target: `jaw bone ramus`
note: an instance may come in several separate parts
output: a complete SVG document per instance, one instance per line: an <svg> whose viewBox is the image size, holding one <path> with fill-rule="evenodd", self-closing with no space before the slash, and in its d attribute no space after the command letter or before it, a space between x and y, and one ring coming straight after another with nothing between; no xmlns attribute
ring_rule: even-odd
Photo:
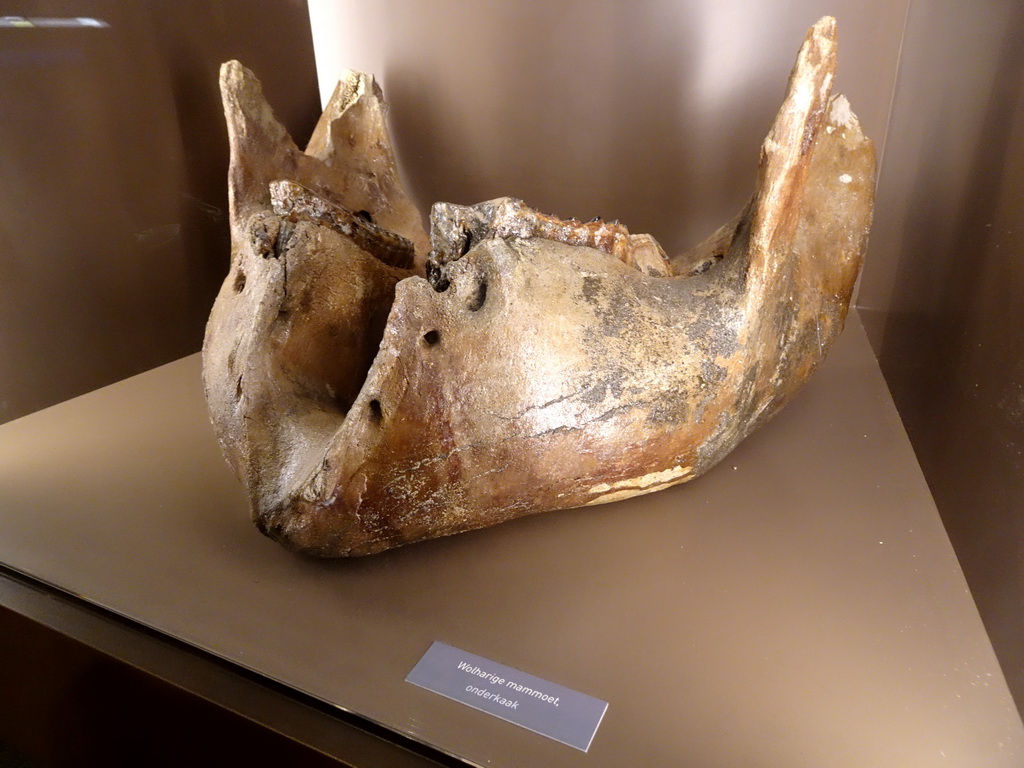
<svg viewBox="0 0 1024 768"><path fill-rule="evenodd" d="M762 147L755 194L740 215L695 249L669 259L649 235L632 235L618 223L563 221L506 198L469 207L435 204L429 240L398 179L379 90L371 77L353 72L340 83L305 152L298 151L265 102L256 78L235 61L223 65L221 80L231 146L232 266L211 314L204 349L204 381L212 420L230 464L247 489L257 527L290 548L322 556L364 555L411 542L491 525L535 512L615 501L691 480L710 468L790 399L819 363L843 325L870 226L875 168L873 148L842 96L831 97L835 58L835 22L825 17L810 30L794 67L782 107Z"/></svg>

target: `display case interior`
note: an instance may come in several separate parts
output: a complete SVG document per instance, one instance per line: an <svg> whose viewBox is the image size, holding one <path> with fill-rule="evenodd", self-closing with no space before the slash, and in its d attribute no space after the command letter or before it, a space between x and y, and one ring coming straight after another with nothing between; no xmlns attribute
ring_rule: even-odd
<svg viewBox="0 0 1024 768"><path fill-rule="evenodd" d="M1020 765L1024 734L1013 696L1021 697L1019 556L1021 248L1014 216L1020 196L1022 37L1019 15L998 5L964 11L951 3L791 3L786 9L736 2L491 4L467 12L458 4L267 3L255 14L247 4L93 5L88 12L108 27L0 29L5 146L11 146L0 226L8 278L1 289L0 454L0 604L12 611L347 763L519 765ZM678 253L736 213L751 189L751 169L803 32L824 11L839 17L840 88L880 147L879 208L855 310L826 362L785 410L694 483L599 507L564 510L348 561L319 561L283 550L250 525L247 499L224 461L205 412L198 354L203 319L228 266L225 138L215 91L218 63L236 57L258 72L279 115L297 137L308 135L318 112L314 59L325 92L343 67L375 72L386 90L399 167L421 212L435 199L469 204L508 193L562 216L614 215ZM435 641L608 702L586 753L405 681ZM28 18L80 17L52 2L19 10Z"/></svg>

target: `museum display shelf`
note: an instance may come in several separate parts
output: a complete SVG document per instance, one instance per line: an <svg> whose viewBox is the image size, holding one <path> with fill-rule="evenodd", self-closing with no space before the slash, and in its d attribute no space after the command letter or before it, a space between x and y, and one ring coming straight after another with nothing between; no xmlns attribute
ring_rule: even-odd
<svg viewBox="0 0 1024 768"><path fill-rule="evenodd" d="M709 473L688 485L614 504L538 515L477 532L413 545L361 559L325 561L294 555L261 535L250 523L243 492L222 458L207 420L197 354L0 427L0 603L134 663L155 668L171 682L254 717L266 725L358 764L381 764L386 750L419 743L470 764L493 766L844 766L1019 765L1024 754L1024 731L961 572L858 318L854 314L826 362L789 406ZM435 640L609 702L588 752L580 751L408 683L405 678ZM406 751L410 765L429 758Z"/></svg>

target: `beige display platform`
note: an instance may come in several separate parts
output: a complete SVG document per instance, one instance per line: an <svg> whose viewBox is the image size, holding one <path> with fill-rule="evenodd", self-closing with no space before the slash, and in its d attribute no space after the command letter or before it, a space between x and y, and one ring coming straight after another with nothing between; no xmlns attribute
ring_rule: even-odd
<svg viewBox="0 0 1024 768"><path fill-rule="evenodd" d="M476 765L510 766L785 766L1020 766L1024 760L1024 732L975 607L859 321L854 316L822 369L788 407L705 477L665 492L599 507L540 515L490 529L349 561L317 561L288 553L250 525L242 492L222 459L208 423L199 380L199 358L193 356L0 427L0 564L157 632L172 650L186 644L256 673L288 710L290 695L311 696ZM435 639L610 702L589 753L583 753L404 682L405 676Z"/></svg>

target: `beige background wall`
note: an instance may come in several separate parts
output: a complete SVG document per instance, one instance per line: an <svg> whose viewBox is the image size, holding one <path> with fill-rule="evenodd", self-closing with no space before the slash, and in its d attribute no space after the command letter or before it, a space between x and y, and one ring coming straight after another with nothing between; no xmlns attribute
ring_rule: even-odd
<svg viewBox="0 0 1024 768"><path fill-rule="evenodd" d="M423 210L440 200L469 204L504 195L519 197L543 211L586 219L597 215L621 220L634 232L650 232L671 252L683 250L704 238L738 211L752 192L759 146L779 105L797 51L808 27L828 12L839 18L840 52L838 88L847 94L870 134L881 144L884 138L906 8L904 1L752 3L746 0L658 2L482 2L394 0L373 3L312 0L309 5L322 97L327 98L341 71L352 67L377 74L391 107L390 118L408 183Z"/></svg>

